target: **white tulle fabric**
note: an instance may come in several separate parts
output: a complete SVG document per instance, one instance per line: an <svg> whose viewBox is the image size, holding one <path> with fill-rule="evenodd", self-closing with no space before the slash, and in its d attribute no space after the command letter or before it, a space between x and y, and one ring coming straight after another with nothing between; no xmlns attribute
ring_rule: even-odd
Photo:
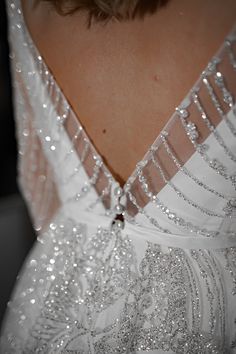
<svg viewBox="0 0 236 354"><path fill-rule="evenodd" d="M198 80L135 169L122 189L100 157L34 44L25 25L19 0L8 1L9 26L16 121L19 152L19 184L26 200L38 235L37 241L24 264L7 311L1 337L1 353L102 353L192 353L236 353L236 107L234 103L236 89L235 30L231 32L217 54L210 61Z"/></svg>

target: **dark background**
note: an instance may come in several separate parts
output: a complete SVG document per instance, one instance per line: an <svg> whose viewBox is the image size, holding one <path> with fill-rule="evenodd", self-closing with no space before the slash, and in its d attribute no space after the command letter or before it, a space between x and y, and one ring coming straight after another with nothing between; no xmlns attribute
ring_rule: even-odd
<svg viewBox="0 0 236 354"><path fill-rule="evenodd" d="M5 2L0 0L0 327L6 306L12 291L16 278L18 272L25 258L35 239L34 233L30 222L25 205L20 195L17 187L16 178L17 170L16 166L17 152L17 146L15 138L14 114L12 104L11 78L8 59L9 49L7 39L7 22Z"/></svg>

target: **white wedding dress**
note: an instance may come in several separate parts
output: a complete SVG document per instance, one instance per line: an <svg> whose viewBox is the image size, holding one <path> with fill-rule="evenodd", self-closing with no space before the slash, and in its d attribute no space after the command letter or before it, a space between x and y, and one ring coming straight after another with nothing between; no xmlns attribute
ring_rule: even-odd
<svg viewBox="0 0 236 354"><path fill-rule="evenodd" d="M236 90L236 31L232 31L180 105L123 187L122 189L102 160L36 48L25 25L19 0L8 1L9 25L15 108L19 149L19 182L39 236L21 271L3 325L0 348L1 353L64 353L91 354L146 353L211 354L236 353L236 107L234 101ZM180 146L185 147L181 154Z"/></svg>

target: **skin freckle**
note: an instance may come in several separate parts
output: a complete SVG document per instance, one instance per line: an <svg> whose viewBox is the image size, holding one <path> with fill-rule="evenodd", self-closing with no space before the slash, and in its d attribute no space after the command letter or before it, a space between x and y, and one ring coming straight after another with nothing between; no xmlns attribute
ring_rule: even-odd
<svg viewBox="0 0 236 354"><path fill-rule="evenodd" d="M159 77L156 73L154 76L154 81L158 81L157 82L159 81Z"/></svg>

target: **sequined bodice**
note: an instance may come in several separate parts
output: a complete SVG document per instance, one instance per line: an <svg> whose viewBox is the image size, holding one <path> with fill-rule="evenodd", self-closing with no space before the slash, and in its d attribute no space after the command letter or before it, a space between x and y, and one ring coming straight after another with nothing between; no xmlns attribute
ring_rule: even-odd
<svg viewBox="0 0 236 354"><path fill-rule="evenodd" d="M236 129L231 117L234 100L235 83L229 75L234 75L235 68L234 47L235 34L233 30L228 39L209 63L197 82L175 112L126 182L122 191L123 201L123 217L131 222L143 224L142 219L152 228L163 232L181 234L190 231L205 236L216 234L226 214L224 209L233 209L235 194L235 144ZM25 45L14 58L17 83L24 85L20 98L27 107L22 107L24 114L19 127L19 141L21 145L20 178L24 193L28 198L37 229L39 229L49 222L49 214L54 214L59 205L72 202L76 207L87 211L113 217L120 211L113 210L119 199L113 194L119 185L99 155L79 121L36 48L27 30L21 13L17 13L19 23L15 24L13 32L17 37L19 45ZM194 175L186 166L196 159L201 173ZM52 189L49 184L53 185L53 195L43 199L43 190ZM201 216L201 224L207 226L200 228L194 221ZM186 192L181 185L185 177L188 184ZM181 214L186 212L186 207L189 213L188 220L184 220ZM16 56L25 56L24 49L29 57L27 62ZM187 145L183 154L178 153L183 144ZM227 144L224 138L225 130L229 130ZM212 173L216 178L216 186L212 185ZM166 195L170 195L173 200L169 205ZM201 176L207 176L209 180L203 183ZM195 193L201 195L198 203L195 197ZM165 225L167 219L170 226L162 225L162 218ZM42 216L46 208L50 212ZM173 133L178 131L178 140ZM213 230L212 223L217 227ZM179 180L179 187L175 180ZM52 199L57 199L56 204ZM16 99L20 95L18 91ZM30 180L31 184L25 181Z"/></svg>
<svg viewBox="0 0 236 354"><path fill-rule="evenodd" d="M125 184L122 189L96 150L32 40L25 25L19 0L9 2L9 21L12 67L19 152L19 182L33 218L40 242L44 244L43 231L47 234L51 243L48 249L29 262L29 274L36 271L42 282L37 288L45 291L45 301L41 299L36 311L38 323L31 334L26 339L26 354L37 348L39 353L129 353L149 351L153 353L163 353L169 350L173 353L235 353L234 333L236 278L235 248L236 238L236 112L235 104L236 84L236 32L232 31L169 120ZM39 325L42 321L52 330L51 334L44 333L43 327ZM22 324L27 316L23 310L19 314ZM22 342L16 340L15 348L22 348ZM38 265L43 253L45 258ZM228 291L224 286L228 281ZM58 337L52 334L55 329ZM49 287L44 285L44 278Z"/></svg>

